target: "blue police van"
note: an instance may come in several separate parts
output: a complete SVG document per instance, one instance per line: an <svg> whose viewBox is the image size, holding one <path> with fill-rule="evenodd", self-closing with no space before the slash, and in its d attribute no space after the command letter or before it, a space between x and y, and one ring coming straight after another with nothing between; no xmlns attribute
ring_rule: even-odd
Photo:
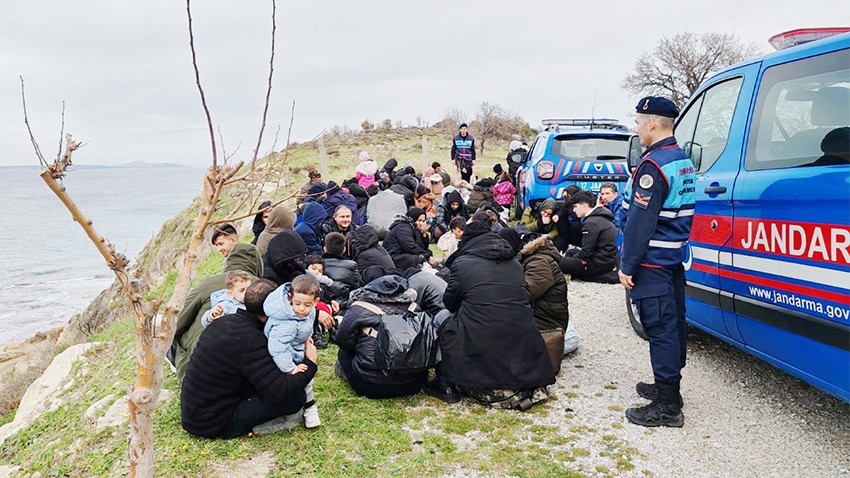
<svg viewBox="0 0 850 478"><path fill-rule="evenodd" d="M720 338L845 401L850 401L850 32L790 47L803 40L826 35L822 30L797 30L772 37L771 43L784 49L729 67L703 83L687 103L676 122L675 137L694 162L697 173L695 214L685 263L687 284L687 317L689 324ZM635 309L627 299L630 319L638 334L643 333ZM635 158L630 155L629 165L636 166Z"/></svg>
<svg viewBox="0 0 850 478"><path fill-rule="evenodd" d="M544 129L533 142L524 163L519 167L516 178L517 190L515 206L519 218L523 209L533 203L547 198L562 199L564 188L575 184L582 189L598 192L603 182L614 182L621 190L628 177L627 159L630 148L639 148L639 142L629 140L637 137L615 119L544 119L542 122Z"/></svg>

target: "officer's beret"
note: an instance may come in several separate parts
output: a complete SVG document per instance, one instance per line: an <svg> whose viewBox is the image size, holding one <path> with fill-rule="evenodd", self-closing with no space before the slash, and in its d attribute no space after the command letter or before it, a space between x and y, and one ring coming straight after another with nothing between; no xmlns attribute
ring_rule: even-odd
<svg viewBox="0 0 850 478"><path fill-rule="evenodd" d="M636 106L636 112L639 113L675 118L679 115L679 110L671 100L661 97L648 96L641 99Z"/></svg>

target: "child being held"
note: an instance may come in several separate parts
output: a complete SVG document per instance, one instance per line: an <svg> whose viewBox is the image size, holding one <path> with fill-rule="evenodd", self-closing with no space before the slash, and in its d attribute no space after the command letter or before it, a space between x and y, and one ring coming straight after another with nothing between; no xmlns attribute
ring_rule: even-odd
<svg viewBox="0 0 850 478"><path fill-rule="evenodd" d="M445 257L452 255L457 249L464 232L466 224L466 220L461 216L456 216L450 221L449 226L452 234L443 234L439 239L437 243L438 248L439 248L445 252Z"/></svg>
<svg viewBox="0 0 850 478"><path fill-rule="evenodd" d="M355 178L360 186L364 188L364 189L375 184L376 180L375 176L377 171L377 163L374 162L366 151L361 151L359 154L359 163L355 168Z"/></svg>
<svg viewBox="0 0 850 478"><path fill-rule="evenodd" d="M316 305L319 299L320 285L311 275L298 275L291 283L284 284L271 293L264 302L264 310L268 318L263 331L268 338L268 351L281 372L292 374L302 373L307 370L307 366L303 364L305 343L311 337L317 314ZM313 391L313 381L311 380L305 389L306 399L304 410L305 428L315 428L321 424Z"/></svg>
<svg viewBox="0 0 850 478"><path fill-rule="evenodd" d="M225 278L226 288L213 292L210 297L212 309L207 311L202 315L201 322L203 328L207 328L212 322L224 315L234 314L239 309L245 310L244 301L245 291L251 283L251 277L247 272L240 270L234 270L227 273Z"/></svg>
<svg viewBox="0 0 850 478"><path fill-rule="evenodd" d="M492 187L492 191L494 195L495 199L498 204L506 209L510 208L513 202L516 190L511 180L510 174L506 171L499 176L497 184Z"/></svg>

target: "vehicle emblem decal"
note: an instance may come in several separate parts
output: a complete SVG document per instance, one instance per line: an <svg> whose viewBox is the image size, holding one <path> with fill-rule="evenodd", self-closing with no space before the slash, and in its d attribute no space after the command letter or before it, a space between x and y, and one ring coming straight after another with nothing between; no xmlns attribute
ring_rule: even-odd
<svg viewBox="0 0 850 478"><path fill-rule="evenodd" d="M594 163L594 167L598 173L599 172L602 170L603 166L604 165L600 163L596 163L595 165Z"/></svg>

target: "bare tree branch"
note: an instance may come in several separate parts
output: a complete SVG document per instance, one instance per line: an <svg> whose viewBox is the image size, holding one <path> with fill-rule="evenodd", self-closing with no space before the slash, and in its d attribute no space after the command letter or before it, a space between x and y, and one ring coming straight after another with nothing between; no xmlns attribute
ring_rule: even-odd
<svg viewBox="0 0 850 478"><path fill-rule="evenodd" d="M192 20L190 4L191 0L187 0L186 5L188 21L188 28L190 40L190 46L195 77L197 87L200 95L203 108L207 121L211 145L212 155L212 167L214 171L218 168L217 158L217 151L212 121L208 106L207 106L205 94L200 81L200 75L197 61L197 57L194 44L194 37L192 25Z"/></svg>
<svg viewBox="0 0 850 478"><path fill-rule="evenodd" d="M35 138L34 137L28 118L26 106L24 82L22 75L20 78L21 84L22 106L23 104L24 121L28 131L30 139L40 163L44 168L48 168L49 165L42 154ZM60 155L61 151L62 138L60 134Z"/></svg>

